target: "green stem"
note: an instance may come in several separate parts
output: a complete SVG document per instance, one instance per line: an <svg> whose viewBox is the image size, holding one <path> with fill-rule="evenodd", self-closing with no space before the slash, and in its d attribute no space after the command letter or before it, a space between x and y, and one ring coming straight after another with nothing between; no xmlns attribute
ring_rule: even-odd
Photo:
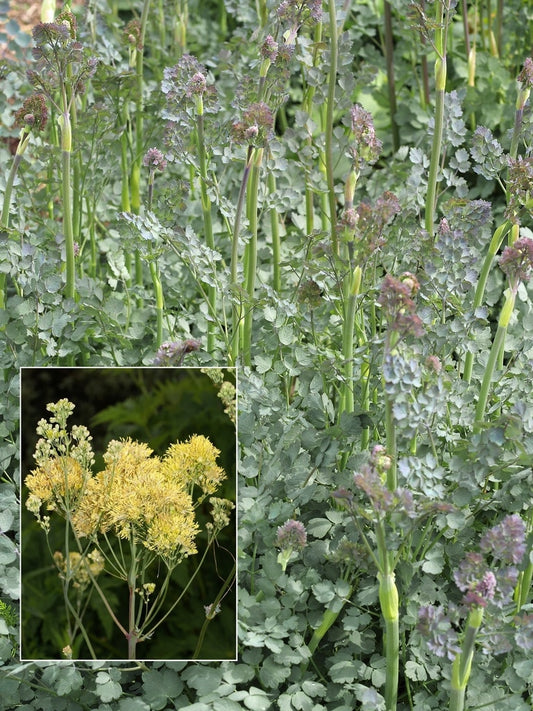
<svg viewBox="0 0 533 711"><path fill-rule="evenodd" d="M336 202L334 175L333 146L333 131L335 100L335 92L337 76L338 52L337 21L335 0L329 0L328 5L329 9L330 61L326 107L325 144L325 165L327 184L331 242L333 253L338 256L339 250L337 231Z"/></svg>
<svg viewBox="0 0 533 711"><path fill-rule="evenodd" d="M464 707L466 688L470 675L474 652L476 638L483 619L483 608L477 607L473 607L469 614L466 627L461 651L456 657L453 663L452 668L451 689L449 711L463 711Z"/></svg>
<svg viewBox="0 0 533 711"><path fill-rule="evenodd" d="M387 453L391 458L391 465L387 473L387 486L390 491L394 491L397 487L397 452L396 431L393 412L393 404L389 397L385 394L385 418L386 440L386 449Z"/></svg>
<svg viewBox="0 0 533 711"><path fill-rule="evenodd" d="M281 290L281 267L280 263L281 255L281 249L279 223L279 216L275 206L270 209L270 222L272 246L273 270L273 289L279 293ZM268 189L271 195L276 191L276 180L274 175L270 170L267 180Z"/></svg>
<svg viewBox="0 0 533 711"><path fill-rule="evenodd" d="M397 702L399 667L399 601L394 572L378 572L380 605L385 624L384 637L386 664L385 701L387 711L395 711ZM388 556L385 550L380 557Z"/></svg>
<svg viewBox="0 0 533 711"><path fill-rule="evenodd" d="M164 300L159 268L154 256L150 261L150 271L156 299L156 335L155 348L158 349L162 343L163 337Z"/></svg>
<svg viewBox="0 0 533 711"><path fill-rule="evenodd" d="M200 173L200 188L203 220L206 243L210 250L215 250L212 221L212 208L207 189L208 175L208 164L205 147L204 126L204 112L202 96L198 95L196 98L197 122L197 142ZM216 324L214 318L216 315L216 304L217 300L216 287L213 285L208 285L207 289L210 320L208 322L207 350L212 356L215 350L215 336Z"/></svg>
<svg viewBox="0 0 533 711"><path fill-rule="evenodd" d="M135 615L137 570L136 545L133 534L130 535L131 565L128 575L129 600L128 619L128 632L127 636L128 646L128 659L135 659L136 655L136 647L138 639L138 632L136 628Z"/></svg>
<svg viewBox="0 0 533 711"><path fill-rule="evenodd" d="M474 421L473 432L478 434L481 430L492 379L495 369L499 354L503 348L507 329L514 306L517 292L513 289L509 289L503 306L501 312L495 337L491 349L481 385L479 397L476 408Z"/></svg>
<svg viewBox="0 0 533 711"><path fill-rule="evenodd" d="M66 107L66 97L64 97L64 103L61 121L62 176L62 193L63 227L65 242L66 268L66 274L65 297L75 299L75 260L74 237L72 217L71 164L72 137L69 110Z"/></svg>
<svg viewBox="0 0 533 711"><path fill-rule="evenodd" d="M236 363L239 355L240 343L240 334L243 308L238 281L239 243L243 208L244 208L246 192L252 161L254 151L253 146L249 146L238 198L233 231L232 243L231 266L231 285L234 291L232 313L232 322L233 326L231 356L230 360L232 364Z"/></svg>
<svg viewBox="0 0 533 711"><path fill-rule="evenodd" d="M226 591L232 583L234 579L236 570L236 564L234 563L231 571L211 606L211 614L207 614L201 629L195 650L191 658L193 659L197 659L200 653L203 643L208 625L217 613L215 613Z"/></svg>
<svg viewBox="0 0 533 711"><path fill-rule="evenodd" d="M448 17L448 6L446 6L446 17L444 13L446 0L436 0L435 39L435 47L437 55L435 63L435 87L436 95L433 139L425 207L425 228L429 235L434 235L434 227L436 204L437 180L441 154L444 118L444 102L447 73L447 63L446 52Z"/></svg>
<svg viewBox="0 0 533 711"><path fill-rule="evenodd" d="M385 52L389 101L389 108L393 146L393 151L396 152L400 146L400 139L399 128L396 119L397 104L396 97L396 90L394 68L394 48L392 24L392 12L390 3L385 0L384 7L384 24Z"/></svg>
<svg viewBox="0 0 533 711"><path fill-rule="evenodd" d="M486 286L493 261L507 233L511 227L511 222L507 220L495 230L492 238L477 283L473 303L473 312L482 305ZM468 384L472 378L473 361L473 353L469 351L465 357L465 362L463 372L463 378Z"/></svg>
<svg viewBox="0 0 533 711"><path fill-rule="evenodd" d="M134 214L139 214L141 203L141 195L140 184L141 166L144 148L144 102L143 95L144 73L144 54L142 49L136 49L136 91L135 114L135 153L131 171L130 183L131 199L131 209ZM150 0L144 0L140 21L140 44L144 45L148 17L150 6ZM141 256L138 249L135 249L135 280L137 285L143 285L143 273Z"/></svg>
<svg viewBox="0 0 533 711"><path fill-rule="evenodd" d="M0 228L8 230L9 225L9 217L13 186L23 155L28 143L30 134L25 134L23 129L20 138L19 145L8 175L4 196L2 212L0 220ZM6 297L6 274L0 274L0 309L4 310Z"/></svg>
<svg viewBox="0 0 533 711"><path fill-rule="evenodd" d="M258 236L257 213L259 178L263 153L263 148L255 149L247 197L247 215L251 237L247 245L245 257L245 275L246 289L248 296L248 303L244 321L243 344L243 356L245 365L251 366L251 350L253 319L253 305L255 289L257 265L257 242Z"/></svg>

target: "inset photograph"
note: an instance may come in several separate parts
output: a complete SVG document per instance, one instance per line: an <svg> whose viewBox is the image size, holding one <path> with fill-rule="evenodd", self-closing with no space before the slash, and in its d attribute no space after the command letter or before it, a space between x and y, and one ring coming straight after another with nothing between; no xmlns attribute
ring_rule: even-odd
<svg viewBox="0 0 533 711"><path fill-rule="evenodd" d="M236 622L236 381L234 369L200 368L21 368L21 459L23 478L21 521L21 659L26 660L235 660L237 655Z"/></svg>

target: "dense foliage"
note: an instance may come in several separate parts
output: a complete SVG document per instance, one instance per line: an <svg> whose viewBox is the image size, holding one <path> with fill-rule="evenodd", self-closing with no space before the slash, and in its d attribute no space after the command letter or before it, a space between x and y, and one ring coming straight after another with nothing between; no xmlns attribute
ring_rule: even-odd
<svg viewBox="0 0 533 711"><path fill-rule="evenodd" d="M519 0L392 2L138 0L89 0L83 5L42 2L42 18L29 37L13 19L5 25L1 116L0 314L3 413L0 425L0 709L252 711L427 711L445 708L526 711L533 705L533 472L533 410L530 375L533 358L533 232L532 6ZM19 565L25 542L19 538L19 513L32 463L30 437L47 402L83 391L102 447L117 436L138 437L159 453L194 430L195 377L184 387L178 374L194 366L237 367L239 392L238 587L238 661L209 641L211 662L193 662L180 640L204 622L194 603L184 629L169 629L157 662L57 661L62 648L52 586L44 582L43 620L35 626L56 661L19 661ZM232 553L221 546L219 578L228 575ZM19 430L20 367L24 401L32 405ZM107 386L83 369L113 370ZM229 421L219 402L218 422Z"/></svg>

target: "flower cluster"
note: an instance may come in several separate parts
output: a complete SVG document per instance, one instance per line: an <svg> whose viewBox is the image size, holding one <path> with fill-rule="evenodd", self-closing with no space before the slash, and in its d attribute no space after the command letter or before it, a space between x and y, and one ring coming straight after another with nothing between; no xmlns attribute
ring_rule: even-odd
<svg viewBox="0 0 533 711"><path fill-rule="evenodd" d="M48 113L45 96L40 93L35 93L24 100L22 107L15 113L15 126L29 130L43 131L46 126L48 119Z"/></svg>
<svg viewBox="0 0 533 711"><path fill-rule="evenodd" d="M500 608L510 602L518 579L518 570L516 566L522 559L525 552L525 525L521 517L515 514L505 517L501 522L485 532L480 542L480 552L471 551L467 554L454 574L454 579L459 589L465 594L463 602L466 606L486 607L489 602ZM492 558L492 567L487 561Z"/></svg>
<svg viewBox="0 0 533 711"><path fill-rule="evenodd" d="M526 614L515 615L512 627L503 623L501 610L512 601L519 573L518 567L525 553L526 526L519 515L507 515L501 522L485 532L480 541L480 551L471 551L467 553L454 574L455 583L463 594L462 605L458 607L450 605L447 614L442 606L424 606L419 611L418 629L427 639L428 647L435 655L453 660L461 650L458 645L458 634L455 628L459 626L461 617L473 610L483 611L490 607L496 614L484 616L486 629L482 639L483 645L494 653L504 653L511 648L510 641L514 635L515 643L524 650L533 649L533 616Z"/></svg>
<svg viewBox="0 0 533 711"><path fill-rule="evenodd" d="M289 23L293 26L298 27L306 20L313 24L320 22L322 18L322 0L282 0L276 11L277 16L281 20Z"/></svg>
<svg viewBox="0 0 533 711"><path fill-rule="evenodd" d="M197 552L195 539L200 529L195 517L195 509L205 497L216 492L226 475L216 462L219 452L205 436L195 435L184 442L177 442L170 446L163 457L155 456L148 445L127 439L110 441L104 456L105 468L93 476L91 469L94 459L88 448L87 428L73 427L70 436L66 431L66 420L73 408L72 403L65 399L47 407L53 413L49 421L41 420L37 428L41 435L36 454L40 466L25 479L30 494L25 505L48 531L49 520L40 520L41 505L68 517L78 538L90 537L97 543L99 535L111 532L120 538L139 543L163 559L172 568L184 558ZM212 499L214 527L217 531L227 525L232 504L222 499Z"/></svg>
<svg viewBox="0 0 533 711"><path fill-rule="evenodd" d="M533 204L533 158L520 156L516 159L509 159L509 168L506 188L509 196L508 205L506 212L506 217L514 223L518 221L518 215L522 207L531 208Z"/></svg>
<svg viewBox="0 0 533 711"><path fill-rule="evenodd" d="M356 103L351 110L351 130L353 137L353 143L350 150L355 170L360 170L365 164L370 165L376 161L381 153L382 143L377 137L373 123L372 115L360 105Z"/></svg>
<svg viewBox="0 0 533 711"><path fill-rule="evenodd" d="M187 340L176 342L165 342L161 344L153 360L153 365L158 366L177 366L181 365L186 354L198 350L201 346L201 342L196 339L185 339Z"/></svg>
<svg viewBox="0 0 533 711"><path fill-rule="evenodd" d="M503 252L499 263L502 270L508 277L512 289L517 290L520 281L529 281L533 267L533 239L527 237L523 237L515 241L512 245L506 246Z"/></svg>
<svg viewBox="0 0 533 711"><path fill-rule="evenodd" d="M131 19L125 26L123 32L123 41L132 48L139 51L143 50L141 26L140 20L136 19Z"/></svg>
<svg viewBox="0 0 533 711"><path fill-rule="evenodd" d="M143 158L143 165L150 168L152 170L157 170L162 171L166 168L167 162L162 153L159 149L153 147L148 150Z"/></svg>
<svg viewBox="0 0 533 711"><path fill-rule="evenodd" d="M383 310L384 316L390 329L402 336L410 335L419 336L423 333L422 321L416 313L416 305L413 299L419 288L419 284L415 276L406 271L399 279L387 274L382 284L378 301Z"/></svg>
<svg viewBox="0 0 533 711"><path fill-rule="evenodd" d="M523 67L517 78L518 82L519 82L526 87L533 88L533 58L529 57L525 59Z"/></svg>
<svg viewBox="0 0 533 711"><path fill-rule="evenodd" d="M256 146L264 146L271 137L274 124L274 116L269 106L263 102L256 102L249 105L247 109L243 111L242 120L234 123L232 127L232 131L233 137L236 143Z"/></svg>
<svg viewBox="0 0 533 711"><path fill-rule="evenodd" d="M275 542L275 546L280 549L277 559L281 566L284 572L292 555L302 550L307 545L307 533L304 524L299 521L293 519L289 519L281 526L277 530L277 534Z"/></svg>
<svg viewBox="0 0 533 711"><path fill-rule="evenodd" d="M275 545L282 550L287 549L298 551L304 548L307 542L307 533L304 525L299 521L293 519L289 519L283 525L278 527Z"/></svg>

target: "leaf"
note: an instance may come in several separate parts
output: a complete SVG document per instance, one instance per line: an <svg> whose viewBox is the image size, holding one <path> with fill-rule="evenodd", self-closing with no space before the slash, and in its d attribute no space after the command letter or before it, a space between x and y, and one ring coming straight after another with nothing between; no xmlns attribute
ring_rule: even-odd
<svg viewBox="0 0 533 711"><path fill-rule="evenodd" d="M244 700L245 706L252 711L266 711L271 706L271 702L266 693L255 687L250 687L249 694Z"/></svg>
<svg viewBox="0 0 533 711"><path fill-rule="evenodd" d="M264 686L268 688L277 688L290 676L291 670L290 665L281 665L276 663L276 658L272 655L266 659L261 668L260 673L260 678Z"/></svg>
<svg viewBox="0 0 533 711"><path fill-rule="evenodd" d="M95 678L96 686L95 692L103 702L111 701L119 698L122 693L122 689L121 685L113 681L108 673L104 672L99 672Z"/></svg>
<svg viewBox="0 0 533 711"><path fill-rule="evenodd" d="M221 682L222 672L219 668L216 669L202 665L188 667L184 672L181 677L190 687L196 689L200 696L206 695L216 690Z"/></svg>
<svg viewBox="0 0 533 711"><path fill-rule="evenodd" d="M143 681L144 697L154 711L165 708L167 704L167 700L177 697L183 689L183 682L177 674L169 670L158 671L151 670L142 674Z"/></svg>
<svg viewBox="0 0 533 711"><path fill-rule="evenodd" d="M424 667L420 664L414 661L406 661L405 669L405 673L408 678L414 681L427 681L427 673Z"/></svg>
<svg viewBox="0 0 533 711"><path fill-rule="evenodd" d="M513 665L516 672L518 676L528 682L533 682L533 659L529 659L525 660L519 661Z"/></svg>

